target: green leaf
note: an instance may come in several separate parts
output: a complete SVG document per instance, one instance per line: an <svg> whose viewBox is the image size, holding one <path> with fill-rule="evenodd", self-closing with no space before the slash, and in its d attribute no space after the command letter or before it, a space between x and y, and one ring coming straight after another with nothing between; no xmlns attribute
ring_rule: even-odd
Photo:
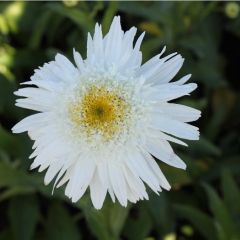
<svg viewBox="0 0 240 240"><path fill-rule="evenodd" d="M89 227L97 238L101 240L112 240L119 239L119 236L123 227L123 225L128 214L129 209L129 205L125 208L120 205L121 204L116 203L112 203L109 199L105 200L103 208L101 210L97 210L92 207L90 201L90 199L86 199L85 203L82 201L80 201L80 208L83 209L84 213L85 216Z"/></svg>
<svg viewBox="0 0 240 240"><path fill-rule="evenodd" d="M222 174L222 189L224 197L224 201L226 205L233 215L239 216L240 212L240 192L239 188L232 175L230 171L226 169L223 169Z"/></svg>
<svg viewBox="0 0 240 240"><path fill-rule="evenodd" d="M109 214L109 219L110 229L112 233L113 231L114 236L120 236L120 234L126 219L128 215L128 212L130 208L130 204L127 205L129 206L125 208L123 207L119 204L115 203L115 204L110 203L108 209L109 207L110 216Z"/></svg>
<svg viewBox="0 0 240 240"><path fill-rule="evenodd" d="M118 2L116 1L109 1L108 3L108 7L106 11L105 12L102 22L102 27L104 35L107 31L108 31L111 24L113 18L117 10L118 4Z"/></svg>
<svg viewBox="0 0 240 240"><path fill-rule="evenodd" d="M234 238L235 234L236 236L236 231L235 224L232 218L231 217L229 212L224 203L213 189L213 188L206 184L203 184L204 188L208 196L209 201L209 205L212 212L215 218L218 229L218 230L222 236L224 235L223 239L229 239Z"/></svg>
<svg viewBox="0 0 240 240"><path fill-rule="evenodd" d="M33 187L33 178L32 178L24 172L22 170L14 168L10 163L0 162L0 187L8 187L24 185L32 185Z"/></svg>
<svg viewBox="0 0 240 240"><path fill-rule="evenodd" d="M26 196L21 196L15 197L10 201L9 210L9 219L14 238L18 240L29 240L33 238L34 232L38 221L39 215L39 211L37 199L34 196L30 195L24 195Z"/></svg>
<svg viewBox="0 0 240 240"><path fill-rule="evenodd" d="M7 152L12 154L14 156L20 156L21 154L25 155L27 153L22 151L25 150L26 152L26 148L23 147L23 144L27 142L24 141L24 138L21 136L15 136L11 134L7 131L0 125L0 148ZM13 149L13 145L14 147L14 151L12 151Z"/></svg>
<svg viewBox="0 0 240 240"><path fill-rule="evenodd" d="M154 21L154 22L159 21L159 22L171 24L170 23L174 21L170 19L172 14L173 14L173 9L175 6L173 2L135 2L131 1L127 2L125 1L121 1L119 5L119 10L123 11L131 16L136 16L145 18Z"/></svg>
<svg viewBox="0 0 240 240"><path fill-rule="evenodd" d="M1 162L0 160L0 188L7 188L1 193L0 197L0 201L6 199L12 195L17 195L25 193L34 192L39 192L41 193L45 196L52 198L66 199L62 190L64 190L62 188L58 190L55 190L54 195L52 195L52 187L51 185L45 186L43 183L43 178L44 178L43 174L37 173L28 174L28 173L21 169L16 168L14 165L8 162Z"/></svg>
<svg viewBox="0 0 240 240"><path fill-rule="evenodd" d="M6 228L8 229L4 229L4 230L0 232L0 240L8 240L13 238L13 236L10 228Z"/></svg>
<svg viewBox="0 0 240 240"><path fill-rule="evenodd" d="M80 9L74 8L69 8L64 6L59 3L50 3L49 5L48 3L48 8L54 12L55 12L70 19L70 20L76 24L81 28L82 28L86 31L90 31L93 29L94 23L89 14L85 12Z"/></svg>
<svg viewBox="0 0 240 240"><path fill-rule="evenodd" d="M146 206L147 205L142 202L137 205L131 209L129 216L126 222L124 227L123 234L126 238L126 239L137 240L141 240L145 239L148 235L153 227L153 221L151 216Z"/></svg>
<svg viewBox="0 0 240 240"><path fill-rule="evenodd" d="M75 222L74 222L72 217L66 209L61 203L56 202L50 206L48 216L46 223L46 233L47 239L52 240L64 240L68 239L75 240L80 240L81 236L78 230Z"/></svg>
<svg viewBox="0 0 240 240"><path fill-rule="evenodd" d="M34 193L34 189L32 187L22 186L15 186L17 187L13 187L5 190L1 193L0 194L0 202L13 197L14 196L19 195L23 195L31 193Z"/></svg>
<svg viewBox="0 0 240 240"><path fill-rule="evenodd" d="M96 210L91 209L89 210L84 212L88 225L92 233L100 240L114 240L113 234L110 233L108 223L108 219L107 221L108 216L102 212L100 210L99 212Z"/></svg>
<svg viewBox="0 0 240 240"><path fill-rule="evenodd" d="M178 187L186 185L191 183L192 181L192 180L188 172L181 169L174 168L166 165L167 164L161 164L161 168L166 176L171 186L178 188Z"/></svg>
<svg viewBox="0 0 240 240"><path fill-rule="evenodd" d="M215 145L209 140L202 135L201 136L199 140L200 141L191 142L189 145L192 151L196 152L196 156L197 155L199 159L199 157L208 155L219 156L221 155L221 149Z"/></svg>
<svg viewBox="0 0 240 240"><path fill-rule="evenodd" d="M162 236L172 231L174 223L173 212L171 207L171 203L166 193L162 192L161 192L159 196L153 193L149 195L149 201L146 202L146 205L151 215L154 222L154 224L156 228L160 234Z"/></svg>
<svg viewBox="0 0 240 240"><path fill-rule="evenodd" d="M41 16L37 21L35 25L35 28L39 30L38 31L34 31L30 39L29 46L29 47L33 49L37 49L39 46L42 38L48 27L49 22L50 24L51 15L50 11L44 11Z"/></svg>
<svg viewBox="0 0 240 240"><path fill-rule="evenodd" d="M178 218L181 218L186 219L193 224L193 225L206 239L213 240L217 240L217 233L216 228L214 222L214 220L212 219L207 215L196 208L189 206L177 204L174 207L175 212L176 212Z"/></svg>

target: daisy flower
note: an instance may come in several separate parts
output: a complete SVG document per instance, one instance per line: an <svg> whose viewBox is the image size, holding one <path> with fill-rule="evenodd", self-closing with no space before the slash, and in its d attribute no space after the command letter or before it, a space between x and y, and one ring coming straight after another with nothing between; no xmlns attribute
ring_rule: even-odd
<svg viewBox="0 0 240 240"><path fill-rule="evenodd" d="M34 151L30 156L33 161L31 169L37 168L40 172L46 170L44 183L48 184L54 179L54 188L66 184L65 193L73 202L78 201L89 187L91 199L95 208L100 209L108 192L113 201L118 200L122 206L126 206L128 201L135 203L139 200L148 199L146 184L157 194L164 189L169 190L170 186L156 162L159 160L173 167L185 169L186 165L174 152L169 142L173 142L187 146L184 142L176 138L195 140L199 139L198 128L188 123L200 118L200 111L189 107L168 102L175 99L188 94L198 87L195 83L186 83L191 75L187 75L176 81L170 82L177 73L183 64L184 60L181 55L174 53L160 59L165 50L142 65L142 55L140 48L144 33L133 43L137 29L133 27L125 32L121 29L120 17L115 17L106 36L102 34L101 25L96 24L94 35L88 34L87 45L87 57L83 60L80 54L73 49L74 65L63 55L57 53L55 60L45 64L37 69L29 81L22 83L28 86L20 89L14 93L22 98L16 99L16 106L39 112L25 118L13 127L12 131L16 133L27 132L34 143L33 147Z"/></svg>

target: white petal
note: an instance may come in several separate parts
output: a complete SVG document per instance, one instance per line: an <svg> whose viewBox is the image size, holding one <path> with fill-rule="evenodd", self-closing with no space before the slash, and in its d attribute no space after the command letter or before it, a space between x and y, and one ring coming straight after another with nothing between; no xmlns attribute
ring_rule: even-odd
<svg viewBox="0 0 240 240"><path fill-rule="evenodd" d="M163 139L169 141L185 146L188 146L186 143L180 140L168 135L163 133L164 132L157 132L156 134L157 138Z"/></svg>
<svg viewBox="0 0 240 240"><path fill-rule="evenodd" d="M153 118L151 123L153 128L158 129L164 132L175 136L178 137L191 140L197 140L199 139L199 135L198 128L189 124L178 121L165 116L160 114L156 114Z"/></svg>
<svg viewBox="0 0 240 240"><path fill-rule="evenodd" d="M160 168L156 162L150 154L144 151L143 150L143 154L147 162L151 168L152 170L158 178L160 182L161 187L167 190L170 190L171 187L169 183L162 172Z"/></svg>
<svg viewBox="0 0 240 240"><path fill-rule="evenodd" d="M131 28L131 29L126 32L125 33L123 37L123 42L122 44L123 50L120 57L118 65L118 69L120 69L120 71L124 71L126 69L123 67L127 66L126 63L131 57L132 56L133 48L133 42L137 29L134 27Z"/></svg>
<svg viewBox="0 0 240 240"><path fill-rule="evenodd" d="M44 184L47 185L50 183L60 170L62 168L63 164L62 162L54 162L56 163L52 163L49 167L44 178Z"/></svg>
<svg viewBox="0 0 240 240"><path fill-rule="evenodd" d="M197 84L193 83L186 84L182 85L178 85L171 83L167 84L160 85L155 87L155 94L149 96L149 100L154 101L160 101L164 102L168 101L187 95L193 91L197 88Z"/></svg>
<svg viewBox="0 0 240 240"><path fill-rule="evenodd" d="M74 75L78 74L77 70L74 66L66 57L61 54L58 54L55 56L55 60L57 64L58 64L61 69L69 75L72 76L76 76Z"/></svg>
<svg viewBox="0 0 240 240"><path fill-rule="evenodd" d="M48 123L48 122L51 118L51 114L47 113L38 113L29 116L25 118L16 124L12 129L13 133L19 133L27 131L31 129L36 128L43 126Z"/></svg>
<svg viewBox="0 0 240 240"><path fill-rule="evenodd" d="M68 181L70 176L71 175L68 175L71 169L71 166L73 162L74 162L71 154L70 154L68 159L65 159L63 166L57 175L57 177L56 177L52 191L52 195L56 186L57 187L58 187L62 185Z"/></svg>
<svg viewBox="0 0 240 240"><path fill-rule="evenodd" d="M128 167L132 173L133 174L136 176L139 176L143 181L147 183L150 188L155 192L158 193L159 190L160 192L160 189L158 181L156 177L153 173L149 168L145 161L145 160L141 154L137 151L132 151L128 153L127 152L127 157L125 162Z"/></svg>
<svg viewBox="0 0 240 240"><path fill-rule="evenodd" d="M60 82L47 81L43 79L37 79L36 74L31 77L32 81L29 81L21 83L21 85L35 85L42 89L47 90L52 92L57 93L63 92L64 85Z"/></svg>
<svg viewBox="0 0 240 240"><path fill-rule="evenodd" d="M105 45L105 57L109 66L110 66L114 63L117 63L119 60L122 48L122 44L123 32L121 29L120 18L119 16L115 17L114 17L113 21L110 27L110 29L108 33L104 39Z"/></svg>
<svg viewBox="0 0 240 240"><path fill-rule="evenodd" d="M170 145L167 141L160 140L158 141L154 140L154 141L149 140L146 145L146 150L160 160L166 163L171 166L184 169L186 168L186 164L174 153Z"/></svg>
<svg viewBox="0 0 240 240"><path fill-rule="evenodd" d="M64 184L73 176L74 170L74 166L70 167L69 167L64 175L59 182L55 183L57 184L56 187L58 188Z"/></svg>
<svg viewBox="0 0 240 240"><path fill-rule="evenodd" d="M200 111L190 107L178 104L168 103L163 103L159 104L159 111L174 119L184 122L191 122L196 120L200 117L201 113Z"/></svg>
<svg viewBox="0 0 240 240"><path fill-rule="evenodd" d="M159 59L164 52L165 52L166 48L167 47L164 47L160 54L157 55L152 58L142 65L140 69L139 68L138 76L140 76L146 72L151 71L153 71L150 69L155 68L156 64L157 66L158 64L160 60L161 59Z"/></svg>
<svg viewBox="0 0 240 240"><path fill-rule="evenodd" d="M97 168L100 179L103 185L107 186L108 190L108 191L113 202L115 202L115 196L113 192L112 186L109 178L108 169L108 165L107 161L104 160L104 159L100 159L104 161L99 161L98 165L97 163Z"/></svg>
<svg viewBox="0 0 240 240"><path fill-rule="evenodd" d="M87 157L88 156L82 156L77 163L75 167L73 175L70 179L65 191L66 195L72 198L72 202L77 202L82 196L85 192L86 190L89 185L94 173L95 169L95 165L92 159Z"/></svg>
<svg viewBox="0 0 240 240"><path fill-rule="evenodd" d="M135 175L126 167L125 166L123 170L124 172L125 178L127 182L127 184L132 192L136 195L141 199L148 199L148 196L144 185L142 181L139 177Z"/></svg>
<svg viewBox="0 0 240 240"><path fill-rule="evenodd" d="M16 106L27 109L34 110L40 112L48 111L50 110L49 106L39 105L41 104L30 103L28 99L17 99L15 105Z"/></svg>
<svg viewBox="0 0 240 240"><path fill-rule="evenodd" d="M137 76L141 76L145 78L146 78L146 82L151 83L153 83L153 79L155 76L162 68L166 61L177 54L178 53L173 53L161 59L159 59L159 58L165 50L164 48L161 53L158 55L154 57L141 66L137 74Z"/></svg>
<svg viewBox="0 0 240 240"><path fill-rule="evenodd" d="M121 205L126 207L127 205L127 199L126 184L124 176L122 172L121 168L114 163L110 163L108 166L110 179L112 187L113 187L114 193L116 196Z"/></svg>
<svg viewBox="0 0 240 240"><path fill-rule="evenodd" d="M177 81L173 82L172 83L172 84L181 85L185 84L191 77L191 74L187 74L189 75L186 75Z"/></svg>
<svg viewBox="0 0 240 240"><path fill-rule="evenodd" d="M96 61L96 55L95 57L94 50L93 41L91 36L89 32L88 34L87 41L87 59L84 61L89 65L94 65L95 59Z"/></svg>
<svg viewBox="0 0 240 240"><path fill-rule="evenodd" d="M101 209L105 198L106 196L107 191L107 187L101 183L97 170L94 175L90 184L90 193L91 199L93 204L96 209Z"/></svg>
<svg viewBox="0 0 240 240"><path fill-rule="evenodd" d="M75 49L73 49L73 52L74 60L77 66L79 71L82 72L84 68L84 63L82 58L79 52L75 51Z"/></svg>
<svg viewBox="0 0 240 240"><path fill-rule="evenodd" d="M104 66L104 46L103 39L102 30L100 25L96 24L95 29L93 40L94 53L96 56L97 61L96 62L97 65L103 68Z"/></svg>
<svg viewBox="0 0 240 240"><path fill-rule="evenodd" d="M175 56L160 66L156 74L152 77L151 82L158 84L162 84L167 83L176 75L182 66L184 61L184 59L180 56L182 55L177 55Z"/></svg>

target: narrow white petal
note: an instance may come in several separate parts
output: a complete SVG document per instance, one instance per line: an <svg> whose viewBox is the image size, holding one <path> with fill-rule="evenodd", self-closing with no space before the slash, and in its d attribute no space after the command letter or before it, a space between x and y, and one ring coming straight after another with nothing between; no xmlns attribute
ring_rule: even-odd
<svg viewBox="0 0 240 240"><path fill-rule="evenodd" d="M52 91L50 92L58 93L63 92L64 85L60 82L47 81L43 79L37 79L36 80L35 75L30 78L33 80L21 83L21 85L34 85L45 90Z"/></svg>
<svg viewBox="0 0 240 240"><path fill-rule="evenodd" d="M170 145L167 141L160 140L158 141L154 140L154 141L149 140L146 145L146 150L160 160L166 163L171 166L184 169L186 168L186 164L174 153Z"/></svg>
<svg viewBox="0 0 240 240"><path fill-rule="evenodd" d="M144 185L142 181L139 177L135 175L126 167L124 167L123 172L124 170L125 179L127 180L127 184L132 192L136 195L138 195L140 199L148 199L148 196Z"/></svg>
<svg viewBox="0 0 240 240"><path fill-rule="evenodd" d="M73 49L73 52L74 60L76 64L76 67L77 65L79 71L82 72L84 68L84 63L82 58L79 52L75 51L75 49Z"/></svg>
<svg viewBox="0 0 240 240"><path fill-rule="evenodd" d="M96 57L94 53L94 49L92 37L91 37L90 33L88 33L87 40L87 59L84 61L87 62L88 65L93 65L96 59Z"/></svg>
<svg viewBox="0 0 240 240"><path fill-rule="evenodd" d="M163 139L168 141L176 143L184 146L188 146L186 143L178 139L163 133L164 132L157 132L157 135L156 133L157 138Z"/></svg>
<svg viewBox="0 0 240 240"><path fill-rule="evenodd" d="M181 85L185 84L191 77L191 74L187 74L189 75L186 75L177 81L173 82L172 83L172 84Z"/></svg>
<svg viewBox="0 0 240 240"><path fill-rule="evenodd" d="M96 60L96 65L100 66L102 69L104 66L104 60L105 60L103 56L104 56L104 46L103 39L102 30L100 25L96 24L93 39L94 53L96 56L97 62Z"/></svg>
<svg viewBox="0 0 240 240"><path fill-rule="evenodd" d="M27 109L34 110L40 112L49 111L50 109L49 107L45 106L39 104L29 103L29 100L27 99L19 99L17 100L16 101L15 106L16 106Z"/></svg>
<svg viewBox="0 0 240 240"><path fill-rule="evenodd" d="M122 49L121 48L123 33L122 29L121 31L120 17L116 16L118 17L114 17L113 21L110 27L110 29L108 33L105 37L104 39L105 45L105 57L109 66L110 66L114 63L118 63L115 61L119 61L120 55Z"/></svg>
<svg viewBox="0 0 240 240"><path fill-rule="evenodd" d="M183 85L178 85L171 83L167 84L160 85L155 87L155 94L150 96L149 95L149 100L154 101L160 101L164 102L179 98L180 97L187 95L193 91L197 88L197 84L193 83L191 83Z"/></svg>
<svg viewBox="0 0 240 240"><path fill-rule="evenodd" d="M159 109L161 113L165 114L170 117L177 120L185 122L190 122L195 121L200 117L201 113L199 110L186 106L178 104L168 103L163 103L159 104Z"/></svg>
<svg viewBox="0 0 240 240"><path fill-rule="evenodd" d="M177 55L175 56L160 66L156 74L152 77L151 82L158 84L168 83L178 72L182 66L184 61L184 59L180 56L182 55Z"/></svg>
<svg viewBox="0 0 240 240"><path fill-rule="evenodd" d="M36 128L43 126L48 123L48 122L51 118L51 114L47 113L38 113L29 116L25 118L16 124L12 129L13 133L19 133L27 131L31 129Z"/></svg>
<svg viewBox="0 0 240 240"><path fill-rule="evenodd" d="M52 191L52 195L56 186L57 187L58 187L62 185L68 181L69 177L70 177L69 172L71 172L72 167L74 160L73 155L70 154L67 159L67 157L66 156L65 161L64 160L63 166L57 175L57 177L56 177Z"/></svg>
<svg viewBox="0 0 240 240"><path fill-rule="evenodd" d="M153 83L153 79L158 72L162 69L162 67L168 59L169 59L177 54L178 53L173 53L161 59L160 58L161 54L162 55L165 50L165 48L164 48L161 53L151 59L142 65L139 70L137 74L137 76L142 76L146 78L146 82Z"/></svg>
<svg viewBox="0 0 240 240"><path fill-rule="evenodd" d="M109 169L109 173L110 179L113 189L114 193L116 196L121 205L126 207L127 205L127 199L126 184L124 176L120 167L113 163L111 163L108 165Z"/></svg>
<svg viewBox="0 0 240 240"><path fill-rule="evenodd" d="M103 185L107 186L108 190L108 191L113 202L115 202L115 195L114 195L112 186L109 178L108 169L108 162L104 159L100 159L103 161L99 161L98 165L97 163L97 168L99 176L100 179Z"/></svg>
<svg viewBox="0 0 240 240"><path fill-rule="evenodd" d="M66 73L72 76L73 76L77 74L77 71L73 64L64 56L61 54L57 54L55 57L56 62L60 67L62 70L63 68Z"/></svg>
<svg viewBox="0 0 240 240"><path fill-rule="evenodd" d="M49 167L44 178L44 184L47 185L50 183L60 170L62 168L63 164L62 162L54 162L56 163L52 163Z"/></svg>
<svg viewBox="0 0 240 240"><path fill-rule="evenodd" d="M106 196L107 191L107 187L101 183L97 170L94 175L90 184L90 193L91 199L93 204L96 209L101 209L105 198Z"/></svg>
<svg viewBox="0 0 240 240"><path fill-rule="evenodd" d="M199 138L199 133L198 128L189 124L178 121L165 116L160 114L156 114L154 118L152 119L152 123L151 123L153 128L158 129L164 132L175 136L181 138L192 140L198 140Z"/></svg>
<svg viewBox="0 0 240 240"><path fill-rule="evenodd" d="M131 29L126 32L125 33L123 37L123 41L122 46L124 50L122 52L119 61L118 65L118 69L120 69L120 71L124 71L127 66L127 61L131 58L133 50L133 41L137 31L138 30L134 27L131 28Z"/></svg>
<svg viewBox="0 0 240 240"><path fill-rule="evenodd" d="M133 174L135 174L135 176L139 176L143 181L147 183L150 188L155 192L158 193L160 190L157 178L149 168L145 161L145 160L141 154L137 151L132 151L128 153L127 152L127 157L125 162L128 167Z"/></svg>
<svg viewBox="0 0 240 240"><path fill-rule="evenodd" d="M160 182L161 187L167 190L170 190L171 187L169 183L162 172L160 168L156 162L151 155L147 152L143 151L143 154L147 162L151 168L152 170L158 178Z"/></svg>
<svg viewBox="0 0 240 240"><path fill-rule="evenodd" d="M76 164L74 174L72 178L70 178L69 185L70 186L68 190L68 188L66 188L66 195L67 195L72 198L72 202L75 202L79 200L85 192L87 188L89 185L94 173L95 169L95 165L92 159L85 156L82 156L82 159Z"/></svg>
<svg viewBox="0 0 240 240"><path fill-rule="evenodd" d="M58 188L64 184L68 181L69 181L69 180L73 175L74 169L73 165L72 167L69 167L64 175L59 182L58 181L56 187Z"/></svg>

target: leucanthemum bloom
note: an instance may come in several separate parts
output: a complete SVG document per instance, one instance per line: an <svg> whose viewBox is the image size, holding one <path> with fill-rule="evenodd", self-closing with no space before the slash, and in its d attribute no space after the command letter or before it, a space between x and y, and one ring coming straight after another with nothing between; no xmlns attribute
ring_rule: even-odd
<svg viewBox="0 0 240 240"><path fill-rule="evenodd" d="M153 157L171 166L178 168L185 169L186 165L174 152L169 142L173 142L183 145L187 145L177 138L195 140L199 138L198 128L187 123L197 120L200 115L200 111L189 107L168 102L175 99L188 94L198 87L195 83L186 83L191 75L187 75L174 82L170 82L180 69L185 59L176 52L160 59L165 50L142 65L142 55L140 48L144 33L133 43L137 29L133 27L125 32L121 29L120 17L115 17L107 34L103 37L100 24L96 24L93 38L89 33L87 43L87 57L84 61L80 54L74 50L73 54L76 67L62 54L57 54L54 61L45 64L36 70L30 81L22 83L29 86L18 90L15 94L25 98L16 99L16 106L39 112L27 117L13 127L13 133L19 133L27 131L31 139L35 141L33 147L34 151L29 158L35 158L30 169L39 168L40 172L47 169L44 181L47 185L55 178L54 188L66 184L65 193L73 202L78 201L89 187L91 199L95 208L101 208L108 192L114 202L116 197L122 206L126 206L128 201L135 203L141 199L148 199L146 184L157 194L164 189L169 190L170 186Z"/></svg>

